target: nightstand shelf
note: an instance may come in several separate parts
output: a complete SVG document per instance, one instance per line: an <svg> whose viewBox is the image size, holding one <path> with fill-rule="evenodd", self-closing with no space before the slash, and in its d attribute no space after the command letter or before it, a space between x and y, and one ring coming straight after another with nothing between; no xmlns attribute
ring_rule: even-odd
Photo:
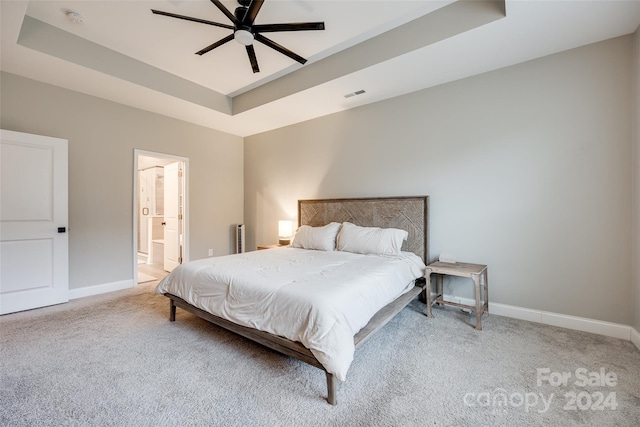
<svg viewBox="0 0 640 427"><path fill-rule="evenodd" d="M268 245L261 245L257 246L257 250L263 250L275 248L280 247L289 246L287 245L275 244L272 244Z"/></svg>
<svg viewBox="0 0 640 427"><path fill-rule="evenodd" d="M475 329L482 330L481 318L484 313L488 313L488 274L486 265L465 263L448 263L438 261L427 266L425 277L428 285L430 282L430 274L436 274L436 296L432 299L429 287L427 287L426 297L427 307L427 316L433 317L431 310L433 304L450 305L474 311L476 315L476 324ZM475 295L475 306L448 301L443 298L443 276L446 275L469 278L473 280ZM484 299L481 298L481 288L484 287Z"/></svg>

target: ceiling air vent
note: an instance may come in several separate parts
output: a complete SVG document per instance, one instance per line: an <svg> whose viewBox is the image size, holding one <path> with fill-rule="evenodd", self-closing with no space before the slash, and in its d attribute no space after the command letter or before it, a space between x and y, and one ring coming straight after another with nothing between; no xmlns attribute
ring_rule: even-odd
<svg viewBox="0 0 640 427"><path fill-rule="evenodd" d="M354 96L359 95L366 93L366 91L364 90L360 90L344 95L345 98L349 98Z"/></svg>

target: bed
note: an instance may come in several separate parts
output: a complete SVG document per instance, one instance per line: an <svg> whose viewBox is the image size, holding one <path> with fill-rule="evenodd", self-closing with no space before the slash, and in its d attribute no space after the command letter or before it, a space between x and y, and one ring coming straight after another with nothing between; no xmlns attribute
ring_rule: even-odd
<svg viewBox="0 0 640 427"><path fill-rule="evenodd" d="M328 403L336 405L336 380L344 380L356 350L410 302L425 290L424 268L428 258L428 196L412 197L304 200L298 202L299 230L291 246L194 261L180 266L158 284L156 290L170 299L170 320L174 322L177 307L272 349L321 369L326 373Z"/></svg>

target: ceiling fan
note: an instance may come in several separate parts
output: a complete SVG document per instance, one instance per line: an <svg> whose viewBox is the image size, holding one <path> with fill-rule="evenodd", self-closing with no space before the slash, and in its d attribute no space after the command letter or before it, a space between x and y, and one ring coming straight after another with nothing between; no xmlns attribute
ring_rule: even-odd
<svg viewBox="0 0 640 427"><path fill-rule="evenodd" d="M162 15L229 29L233 30L233 33L200 50L195 54L202 55L234 39L245 47L254 73L260 72L253 44L254 40L258 41L271 48L293 59L301 64L305 64L307 60L263 35L262 33L272 32L293 31L324 30L324 22L289 23L275 24L254 24L257 15L265 0L238 0L240 6L236 8L233 14L224 6L220 0L210 0L234 25L229 25L177 14L151 9L154 14Z"/></svg>

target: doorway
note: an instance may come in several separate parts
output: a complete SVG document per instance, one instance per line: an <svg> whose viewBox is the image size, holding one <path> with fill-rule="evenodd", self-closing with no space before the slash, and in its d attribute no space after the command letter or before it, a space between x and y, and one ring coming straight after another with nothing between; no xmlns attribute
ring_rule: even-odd
<svg viewBox="0 0 640 427"><path fill-rule="evenodd" d="M164 277L178 265L187 261L188 222L187 209L188 204L187 179L188 158L159 153L139 150L134 150L134 198L133 273L137 284L154 282Z"/></svg>

